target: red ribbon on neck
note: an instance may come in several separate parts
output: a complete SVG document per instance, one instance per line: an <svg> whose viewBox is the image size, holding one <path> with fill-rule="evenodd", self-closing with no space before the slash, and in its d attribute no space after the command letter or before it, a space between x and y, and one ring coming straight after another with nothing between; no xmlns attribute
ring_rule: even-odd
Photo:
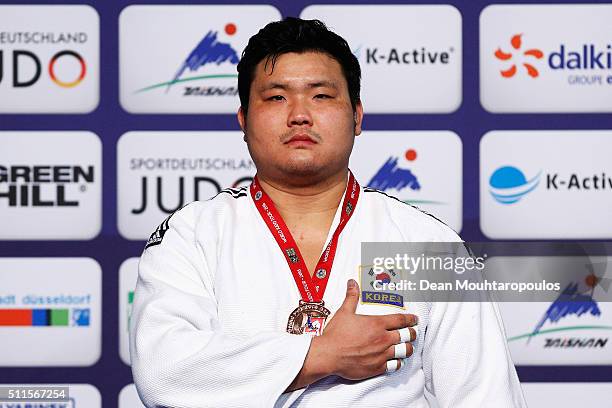
<svg viewBox="0 0 612 408"><path fill-rule="evenodd" d="M311 276L297 245L283 219L270 198L261 187L256 175L250 187L250 192L257 209L276 241L284 255L303 300L309 302L318 302L322 300L331 271L340 234L353 214L359 197L360 186L350 170L347 188L343 199L339 223L317 264L314 272Z"/></svg>

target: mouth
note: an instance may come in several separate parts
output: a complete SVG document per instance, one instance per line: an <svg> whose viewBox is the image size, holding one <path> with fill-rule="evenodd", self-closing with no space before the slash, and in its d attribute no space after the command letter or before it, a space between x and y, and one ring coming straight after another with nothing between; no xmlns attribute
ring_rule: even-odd
<svg viewBox="0 0 612 408"><path fill-rule="evenodd" d="M291 138L284 142L284 144L291 146L297 147L298 146L310 146L318 143L315 139L307 134L295 134L295 135L291 137Z"/></svg>

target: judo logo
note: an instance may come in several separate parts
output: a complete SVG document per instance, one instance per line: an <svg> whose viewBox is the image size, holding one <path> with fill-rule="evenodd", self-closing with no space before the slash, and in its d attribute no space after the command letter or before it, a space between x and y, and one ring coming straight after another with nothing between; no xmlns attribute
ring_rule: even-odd
<svg viewBox="0 0 612 408"><path fill-rule="evenodd" d="M399 158L391 156L387 160L367 184L371 188L383 191L390 189L394 189L400 191L406 188L413 190L420 190L421 186L416 176L408 169L403 169L398 166L398 162ZM410 149L405 152L405 157L407 161L412 162L417 158L417 153L414 149Z"/></svg>

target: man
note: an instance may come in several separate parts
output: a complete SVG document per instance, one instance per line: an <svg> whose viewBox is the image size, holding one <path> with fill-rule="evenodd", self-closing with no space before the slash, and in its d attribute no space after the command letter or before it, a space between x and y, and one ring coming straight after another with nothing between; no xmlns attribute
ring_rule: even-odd
<svg viewBox="0 0 612 408"><path fill-rule="evenodd" d="M434 394L441 407L524 406L518 380L508 352L498 310L491 303L406 303L403 308L361 303L357 282L361 241L459 241L457 234L435 218L382 193L360 187L347 168L355 136L360 134L363 112L359 96L360 68L346 41L330 31L320 22L290 18L270 24L251 38L238 67L241 106L237 116L258 173L251 187L226 190L209 201L192 203L168 218L151 237L141 259L132 318L131 355L135 384L142 399L150 407L363 407L426 407L425 389Z"/></svg>

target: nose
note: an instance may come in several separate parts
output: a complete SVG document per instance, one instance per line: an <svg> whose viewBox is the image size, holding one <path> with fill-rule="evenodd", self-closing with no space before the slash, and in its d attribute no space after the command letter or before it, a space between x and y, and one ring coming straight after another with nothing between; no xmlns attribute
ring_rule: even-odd
<svg viewBox="0 0 612 408"><path fill-rule="evenodd" d="M296 126L308 125L312 125L312 118L311 113L306 103L300 98L295 98L290 105L290 109L287 120L287 124L289 127Z"/></svg>

